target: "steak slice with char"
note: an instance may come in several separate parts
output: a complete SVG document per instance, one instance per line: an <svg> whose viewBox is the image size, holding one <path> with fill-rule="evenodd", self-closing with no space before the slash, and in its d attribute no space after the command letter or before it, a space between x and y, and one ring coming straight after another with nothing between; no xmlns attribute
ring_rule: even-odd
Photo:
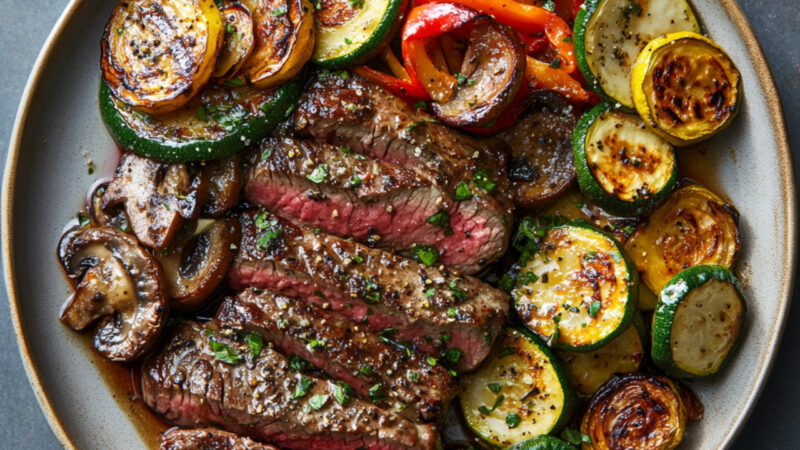
<svg viewBox="0 0 800 450"><path fill-rule="evenodd" d="M264 345L256 358L233 330L217 330L192 321L176 325L161 352L146 361L142 366L141 388L144 402L156 412L177 425L187 427L217 427L290 449L435 449L438 439L434 425L418 425L356 397L341 405L336 399L337 383L329 379L292 370L286 357Z"/></svg>
<svg viewBox="0 0 800 450"><path fill-rule="evenodd" d="M393 409L413 421L435 422L442 418L446 407L457 392L458 384L442 365L431 366L418 352L396 348L379 337L329 311L309 305L303 301L249 288L234 298L227 298L220 307L214 320L220 327L259 333L265 340L273 343L278 350L285 354L298 355L336 379L348 383L362 398L371 399L384 408Z"/></svg>
<svg viewBox="0 0 800 450"><path fill-rule="evenodd" d="M474 273L501 256L507 247L511 223L511 202L507 195L507 184L505 155L438 123L429 116L413 109L402 100L357 76L344 78L335 74L321 77L308 87L294 117L294 127L299 134L338 146L344 146L359 155L399 166L413 173L437 189L435 193L421 193L411 198L405 208L413 214L395 214L388 223L384 214L375 217L357 210L344 216L355 229L348 233L334 232L342 223L329 215L307 216L318 221L314 225L335 234L352 236L363 242L359 227L372 226L385 245L399 249L407 249L410 237L402 230L411 229L417 244L434 246L440 251L442 263L466 273ZM443 228L425 236L430 227L422 220L441 210L449 213L451 234ZM247 190L250 201L261 202L263 196L269 197L270 187L252 177ZM377 197L377 206L385 208L391 204ZM321 207L305 206L307 211L325 210ZM462 194L460 202L456 200L456 192L460 185Z"/></svg>
<svg viewBox="0 0 800 450"><path fill-rule="evenodd" d="M159 438L158 442L161 450L278 450L276 447L256 442L246 437L240 436L236 434L212 428L196 429L187 429L173 428L163 433Z"/></svg>
<svg viewBox="0 0 800 450"><path fill-rule="evenodd" d="M233 288L258 287L291 297L297 297L316 306L331 310L355 323L362 323L371 330L388 334L397 342L408 341L424 353L436 356L447 355L453 366L461 370L472 370L485 358L504 321L509 306L507 295L471 277L461 276L446 268L428 268L414 261L306 227L297 227L266 212L242 213L242 239L237 257L229 276Z"/></svg>

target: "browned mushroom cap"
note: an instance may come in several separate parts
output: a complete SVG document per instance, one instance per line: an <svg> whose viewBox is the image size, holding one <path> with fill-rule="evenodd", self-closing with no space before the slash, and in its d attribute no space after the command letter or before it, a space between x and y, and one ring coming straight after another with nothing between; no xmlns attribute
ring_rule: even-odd
<svg viewBox="0 0 800 450"><path fill-rule="evenodd" d="M240 157L237 155L230 158L208 162L203 169L203 177L207 178L208 182L208 201L203 205L202 212L202 216L217 217L223 214L233 207L237 202L239 198L243 182L242 166Z"/></svg>
<svg viewBox="0 0 800 450"><path fill-rule="evenodd" d="M185 227L181 234L185 237L176 239L176 243L158 257L165 273L171 299L170 306L180 310L198 309L202 306L224 279L235 255L240 239L239 221L235 218L213 220L201 219L194 223L191 230Z"/></svg>
<svg viewBox="0 0 800 450"><path fill-rule="evenodd" d="M165 325L168 314L165 283L159 263L131 236L106 227L71 230L64 235L59 245L59 257L69 279L77 285L75 294L66 302L60 318L65 324L78 331L84 330L93 323L99 320L93 340L95 348L106 358L116 361L130 361L139 357L154 344Z"/></svg>
<svg viewBox="0 0 800 450"><path fill-rule="evenodd" d="M438 118L447 124L456 127L484 127L497 119L502 111L510 104L522 85L526 68L526 56L518 38L513 30L502 25L490 18L473 28L465 55L459 72L463 78L459 80L459 86L454 96L444 103L434 102L432 106L433 111Z"/></svg>
<svg viewBox="0 0 800 450"><path fill-rule="evenodd" d="M160 249L167 246L181 226L183 218L196 218L207 197L207 182L204 177L192 175L187 164L166 164L127 152L122 156L112 181L105 192L101 207L106 208L124 202L131 226L139 241L146 246Z"/></svg>
<svg viewBox="0 0 800 450"><path fill-rule="evenodd" d="M128 217L125 211L124 205L120 204L102 208L103 199L109 183L101 183L95 186L90 195L88 212L94 227L105 226L110 227L123 232L131 232L132 230Z"/></svg>

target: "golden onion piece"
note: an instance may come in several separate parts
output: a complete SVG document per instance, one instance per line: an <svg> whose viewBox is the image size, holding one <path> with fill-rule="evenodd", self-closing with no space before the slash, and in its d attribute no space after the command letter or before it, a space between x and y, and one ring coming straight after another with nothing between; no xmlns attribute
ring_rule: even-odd
<svg viewBox="0 0 800 450"><path fill-rule="evenodd" d="M176 110L189 101L208 81L213 71L223 38L223 29L221 15L213 0L130 0L120 2L114 10L105 30L101 44L102 54L101 65L104 79L116 98L140 111L152 114L161 114Z"/></svg>
<svg viewBox="0 0 800 450"><path fill-rule="evenodd" d="M314 6L307 0L243 0L242 2L248 7L253 18L255 42L254 50L244 64L242 70L248 81L261 89L279 85L293 77L300 71L312 56L315 43L314 16L313 17Z"/></svg>
<svg viewBox="0 0 800 450"><path fill-rule="evenodd" d="M581 433L588 435L592 439L592 444L583 444L584 450L592 449L596 450L617 449L668 450L677 447L683 439L687 415L680 391L672 381L664 377L639 373L616 374L594 394L581 423Z"/></svg>
<svg viewBox="0 0 800 450"><path fill-rule="evenodd" d="M667 201L653 213L649 220L638 229L625 246L626 251L641 275L642 280L652 292L658 294L667 282L680 272L690 267L701 265L718 265L728 268L732 266L740 248L739 232L737 224L738 214L733 207L725 202L714 193L703 187L691 184L674 191Z"/></svg>

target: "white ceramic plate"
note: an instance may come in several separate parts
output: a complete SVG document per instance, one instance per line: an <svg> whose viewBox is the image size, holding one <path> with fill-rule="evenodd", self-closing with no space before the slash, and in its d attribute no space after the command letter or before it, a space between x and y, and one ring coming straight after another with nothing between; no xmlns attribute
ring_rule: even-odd
<svg viewBox="0 0 800 450"><path fill-rule="evenodd" d="M54 253L63 226L78 211L88 186L99 174L110 173L118 155L98 113L99 53L102 30L115 2L104 0L73 0L50 36L36 64L22 100L11 143L4 179L2 237L7 286L18 344L30 381L42 408L59 441L67 448L141 448L153 446L153 433L140 429L142 422L132 417L144 413L108 384L98 367L106 365L89 351L87 340L57 322L60 307L69 292ZM795 217L791 163L780 104L766 62L745 19L734 0L695 0L695 5L712 38L725 47L742 72L745 92L743 110L731 128L698 151L683 154L684 159L694 159L691 172L732 200L741 213L743 252L737 271L746 281L749 304L749 326L740 352L725 374L712 382L692 383L706 406L705 419L689 428L683 448L716 449L730 444L751 410L773 361L790 299L795 247ZM87 174L87 160L95 161L96 174Z"/></svg>

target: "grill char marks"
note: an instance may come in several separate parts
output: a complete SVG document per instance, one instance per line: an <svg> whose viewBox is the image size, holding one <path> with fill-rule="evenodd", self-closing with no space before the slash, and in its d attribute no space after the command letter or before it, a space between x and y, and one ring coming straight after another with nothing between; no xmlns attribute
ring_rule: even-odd
<svg viewBox="0 0 800 450"><path fill-rule="evenodd" d="M196 429L185 429L173 428L163 433L159 438L159 446L161 450L279 450L275 447L259 443L233 433L227 432L212 428Z"/></svg>
<svg viewBox="0 0 800 450"><path fill-rule="evenodd" d="M395 348L378 337L328 311L311 306L302 301L249 289L234 298L228 298L221 305L215 320L221 327L259 333L284 354L297 354L336 379L348 383L362 398L375 400L380 396L386 399L377 401L378 405L386 409L394 409L412 421L435 422L442 418L446 406L456 393L458 385L441 365L432 366L418 353ZM380 384L373 394L369 391Z"/></svg>
<svg viewBox="0 0 800 450"><path fill-rule="evenodd" d="M188 322L176 326L161 352L143 364L141 383L143 399L147 405L167 419L181 426L196 427L216 426L235 433L272 443L282 448L296 449L434 449L437 442L435 427L429 425L417 425L355 397L345 407L335 400L336 384L331 380L291 370L285 357L265 346L258 357L252 358L246 345L233 339L237 334L218 330L212 334L205 332L203 324ZM210 344L211 338L228 346L243 358L234 365L216 359ZM305 393L295 394L304 379L311 382Z"/></svg>
<svg viewBox="0 0 800 450"><path fill-rule="evenodd" d="M397 341L408 340L422 353L438 356L448 347L455 347L463 352L454 365L460 370L473 370L486 356L503 323L508 307L507 295L470 277L459 277L454 271L427 268L416 262L337 237L294 226L264 213L242 213L242 242L230 276L232 287L239 289L251 286L270 290L283 295L298 297L311 304L328 309L355 323L362 323L373 331L396 330L392 337Z"/></svg>
<svg viewBox="0 0 800 450"><path fill-rule="evenodd" d="M506 197L507 185L505 156L472 139L436 123L428 116L412 109L400 99L358 77L327 75L310 84L294 118L295 129L301 135L348 149L368 164L381 161L381 170L402 171L415 181L410 187L401 180L379 193L366 188L348 193L360 202L351 206L309 205L313 200L297 199L293 210L285 211L279 208L274 211L299 223L315 226L334 234L352 236L363 243L367 237L364 231L370 229L381 238L379 244L397 250L407 250L414 244L435 246L439 251L441 263L466 273L474 273L501 256L507 246L511 223L510 200ZM272 209L276 195L268 192L272 189L263 174L273 172L267 163L254 171L247 189L249 199ZM436 228L425 221L440 210L449 214L451 232L445 227ZM495 185L492 196L471 182L477 170ZM454 196L459 185L472 189L472 198L457 202ZM321 189L338 189L337 181L327 180ZM347 220L337 220L334 210ZM306 216L298 216L301 208ZM339 177L333 172L330 178Z"/></svg>

